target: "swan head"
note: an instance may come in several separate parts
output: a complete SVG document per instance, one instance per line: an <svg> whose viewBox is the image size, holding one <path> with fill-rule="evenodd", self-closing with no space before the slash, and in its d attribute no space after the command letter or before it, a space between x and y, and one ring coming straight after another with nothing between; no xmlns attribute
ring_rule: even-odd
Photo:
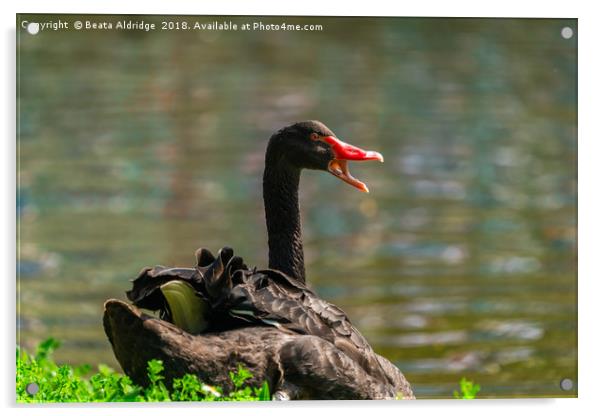
<svg viewBox="0 0 602 416"><path fill-rule="evenodd" d="M311 120L296 123L277 132L270 140L266 154L266 165L270 163L284 163L298 169L310 169L326 171L363 192L368 192L368 187L362 182L351 175L348 165L348 161L368 161L375 160L383 162L383 157L379 152L365 150L347 143L340 139L325 125L319 121Z"/></svg>

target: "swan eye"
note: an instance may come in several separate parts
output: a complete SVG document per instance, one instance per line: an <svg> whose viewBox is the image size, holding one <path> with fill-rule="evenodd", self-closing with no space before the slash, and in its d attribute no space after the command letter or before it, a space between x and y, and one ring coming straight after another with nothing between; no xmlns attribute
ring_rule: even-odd
<svg viewBox="0 0 602 416"><path fill-rule="evenodd" d="M320 136L316 133L311 133L310 136L311 140L312 140L316 141L320 139Z"/></svg>

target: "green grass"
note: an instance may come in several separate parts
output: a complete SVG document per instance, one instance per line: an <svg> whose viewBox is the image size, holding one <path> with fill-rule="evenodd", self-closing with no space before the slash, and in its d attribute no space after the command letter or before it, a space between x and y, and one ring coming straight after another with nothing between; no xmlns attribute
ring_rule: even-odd
<svg viewBox="0 0 602 416"><path fill-rule="evenodd" d="M116 372L102 363L98 367L98 372L91 374L91 366L87 365L80 366L58 365L52 360L52 352L59 346L59 342L51 338L39 344L34 356L17 347L16 361L17 365L16 390L18 403L65 402L141 402L164 401L248 401L267 400L271 398L267 381L258 389L244 384L253 375L240 364L236 372L230 372L229 375L235 387L233 391L226 395L220 387L206 385L196 375L188 374L181 378L175 379L171 390L164 384L163 365L160 360L150 360L147 367L149 382L148 387L142 387L134 384L128 376ZM39 389L34 395L30 395L26 390L29 383L36 383Z"/></svg>
<svg viewBox="0 0 602 416"><path fill-rule="evenodd" d="M454 390L453 394L456 399L475 399L477 394L480 390L480 385L475 383L474 382L463 377L460 381L460 392Z"/></svg>

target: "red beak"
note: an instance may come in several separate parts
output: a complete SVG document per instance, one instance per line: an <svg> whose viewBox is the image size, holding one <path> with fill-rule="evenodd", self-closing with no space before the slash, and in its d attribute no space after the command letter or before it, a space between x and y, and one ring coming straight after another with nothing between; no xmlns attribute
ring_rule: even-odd
<svg viewBox="0 0 602 416"><path fill-rule="evenodd" d="M346 143L333 136L325 136L321 139L330 145L333 151L335 158L329 162L328 171L335 176L355 187L363 192L369 192L368 187L362 182L352 176L348 170L347 161L351 160L356 161L362 161L377 160L383 163L384 159L380 152L371 151L367 151Z"/></svg>

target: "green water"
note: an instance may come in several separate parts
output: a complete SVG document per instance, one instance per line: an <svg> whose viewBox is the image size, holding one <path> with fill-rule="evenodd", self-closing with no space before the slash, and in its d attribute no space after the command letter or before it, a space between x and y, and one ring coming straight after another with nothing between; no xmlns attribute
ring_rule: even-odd
<svg viewBox="0 0 602 416"><path fill-rule="evenodd" d="M241 17L218 20L317 23L324 25L322 32L46 31L34 36L18 32L19 225L18 342L29 348L50 335L64 341L58 361L117 364L101 327L102 305L107 298L121 298L141 267L155 264L192 266L194 249L203 246L215 250L228 244L251 265L266 267L267 249L260 184L266 141L275 130L300 119L321 119L345 141L384 154L385 163L353 164L350 171L369 185L371 194L362 194L326 173L304 172L301 183L301 201L308 281L319 294L344 309L377 350L402 368L419 398L450 397L462 375L481 383L481 397L576 396L576 390L564 392L558 387L562 378L577 380L576 237L576 53L576 37L564 40L560 30L567 25L577 32L576 20L252 18ZM78 16L62 16L63 20L74 22ZM216 19L201 17L187 20L212 21ZM144 18L159 24L163 18ZM107 16L95 20L120 20Z"/></svg>

